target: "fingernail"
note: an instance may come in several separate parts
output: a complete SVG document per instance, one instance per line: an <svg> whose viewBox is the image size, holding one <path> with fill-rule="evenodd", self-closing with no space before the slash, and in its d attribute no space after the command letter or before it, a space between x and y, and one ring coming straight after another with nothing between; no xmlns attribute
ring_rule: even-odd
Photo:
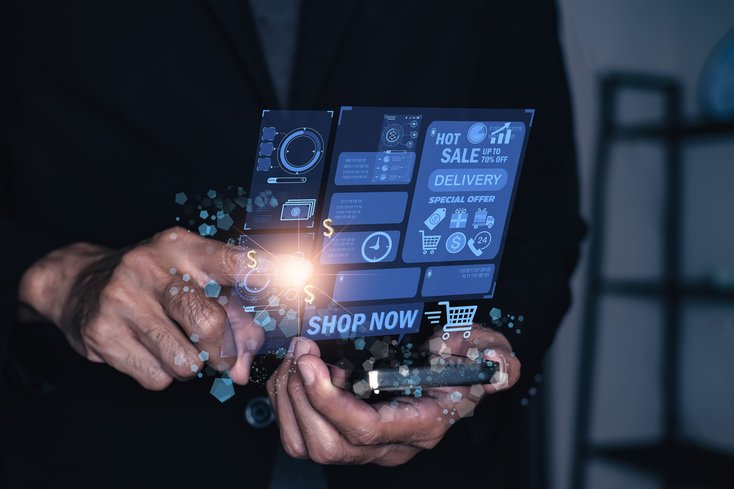
<svg viewBox="0 0 734 489"><path fill-rule="evenodd" d="M287 353L293 354L296 346L299 341L299 339L298 337L294 337L290 343L288 348Z"/></svg>
<svg viewBox="0 0 734 489"><path fill-rule="evenodd" d="M295 349L295 358L297 359L303 355L308 354L310 350L310 348L307 342L302 340L296 344Z"/></svg>
<svg viewBox="0 0 734 489"><path fill-rule="evenodd" d="M314 383L315 377L315 373L313 368L310 364L306 363L299 363L298 366L299 373L302 379L303 383L308 386Z"/></svg>

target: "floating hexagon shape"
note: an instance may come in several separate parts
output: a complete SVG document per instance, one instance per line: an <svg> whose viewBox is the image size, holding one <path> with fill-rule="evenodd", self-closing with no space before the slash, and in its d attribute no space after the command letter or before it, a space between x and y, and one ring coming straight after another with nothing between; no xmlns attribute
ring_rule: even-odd
<svg viewBox="0 0 734 489"><path fill-rule="evenodd" d="M213 280L211 280L205 284L204 289L206 297L214 298L218 297L221 291L221 286Z"/></svg>
<svg viewBox="0 0 734 489"><path fill-rule="evenodd" d="M222 403L223 403L233 397L235 393L232 380L226 377L222 377L214 380L210 393L213 396Z"/></svg>
<svg viewBox="0 0 734 489"><path fill-rule="evenodd" d="M496 308L492 308L489 314L492 319L495 320L495 321L500 319L502 315L502 313L500 309Z"/></svg>

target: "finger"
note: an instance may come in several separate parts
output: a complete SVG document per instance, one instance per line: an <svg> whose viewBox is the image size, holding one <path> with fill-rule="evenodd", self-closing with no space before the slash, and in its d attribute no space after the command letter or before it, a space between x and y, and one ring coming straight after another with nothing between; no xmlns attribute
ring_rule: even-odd
<svg viewBox="0 0 734 489"><path fill-rule="evenodd" d="M517 383L520 377L521 371L521 365L519 360L509 349L503 348L488 348L483 351L482 355L485 360L489 360L498 365L498 370L493 376L490 383L483 385L484 391L489 394L508 389Z"/></svg>
<svg viewBox="0 0 734 489"><path fill-rule="evenodd" d="M308 454L304 440L301 435L289 397L287 389L288 379L293 371L293 350L298 338L294 338L284 359L276 371L269 379L267 385L268 394L279 424L282 445L287 453L294 458L307 458Z"/></svg>
<svg viewBox="0 0 734 489"><path fill-rule="evenodd" d="M244 385L250 380L250 369L255 356L265 342L265 333L264 329L254 322L253 315L244 311L242 302L237 294L232 294L225 308L226 313L233 331L237 354L235 362L229 371L230 378L236 383Z"/></svg>
<svg viewBox="0 0 734 489"><path fill-rule="evenodd" d="M242 246L227 244L200 237L191 233L191 237L185 241L184 260L185 265L190 269L196 283L202 286L210 280L215 280L219 285L234 286L238 279L251 270L247 265L252 262L248 257L249 248Z"/></svg>
<svg viewBox="0 0 734 489"><path fill-rule="evenodd" d="M174 282L165 291L161 292L159 299L167 315L179 325L191 342L195 343L203 358L210 365L220 371L228 370L235 363L236 357L228 352L222 351L227 335L233 335L225 310L216 302L207 298L201 290L193 285L184 285Z"/></svg>
<svg viewBox="0 0 734 489"><path fill-rule="evenodd" d="M129 311L130 328L135 332L137 338L156 358L169 375L179 380L191 378L199 372L203 365L203 361L199 356L199 352L184 335L176 324L168 317L157 303L150 301L149 305L140 304L139 308Z"/></svg>
<svg viewBox="0 0 734 489"><path fill-rule="evenodd" d="M384 449L372 450L368 447L356 447L348 443L333 426L312 407L305 393L301 375L295 374L288 377L288 394L298 427L305 443L308 456L311 460L321 464L348 464L367 463L372 461L384 453ZM302 355L309 350L307 341L301 340L296 345L296 356Z"/></svg>
<svg viewBox="0 0 734 489"><path fill-rule="evenodd" d="M133 378L145 388L152 390L164 390L174 379L168 374L154 355L130 332L127 336L117 338L116 344L121 347L96 352L104 361L117 370Z"/></svg>

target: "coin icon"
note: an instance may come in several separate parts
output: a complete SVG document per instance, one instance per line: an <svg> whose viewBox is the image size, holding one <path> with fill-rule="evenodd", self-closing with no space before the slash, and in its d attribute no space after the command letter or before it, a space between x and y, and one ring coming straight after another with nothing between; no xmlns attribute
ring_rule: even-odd
<svg viewBox="0 0 734 489"><path fill-rule="evenodd" d="M461 232L455 232L447 238L445 244L446 250L450 253L455 254L463 250L466 245L467 241L466 236Z"/></svg>

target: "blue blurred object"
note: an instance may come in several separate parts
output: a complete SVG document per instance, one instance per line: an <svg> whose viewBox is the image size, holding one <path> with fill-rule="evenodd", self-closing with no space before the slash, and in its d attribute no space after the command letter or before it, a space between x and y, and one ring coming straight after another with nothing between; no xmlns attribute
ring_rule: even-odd
<svg viewBox="0 0 734 489"><path fill-rule="evenodd" d="M728 33L715 47L704 65L699 82L699 98L704 114L711 119L722 121L729 120L734 120L734 30Z"/></svg>

